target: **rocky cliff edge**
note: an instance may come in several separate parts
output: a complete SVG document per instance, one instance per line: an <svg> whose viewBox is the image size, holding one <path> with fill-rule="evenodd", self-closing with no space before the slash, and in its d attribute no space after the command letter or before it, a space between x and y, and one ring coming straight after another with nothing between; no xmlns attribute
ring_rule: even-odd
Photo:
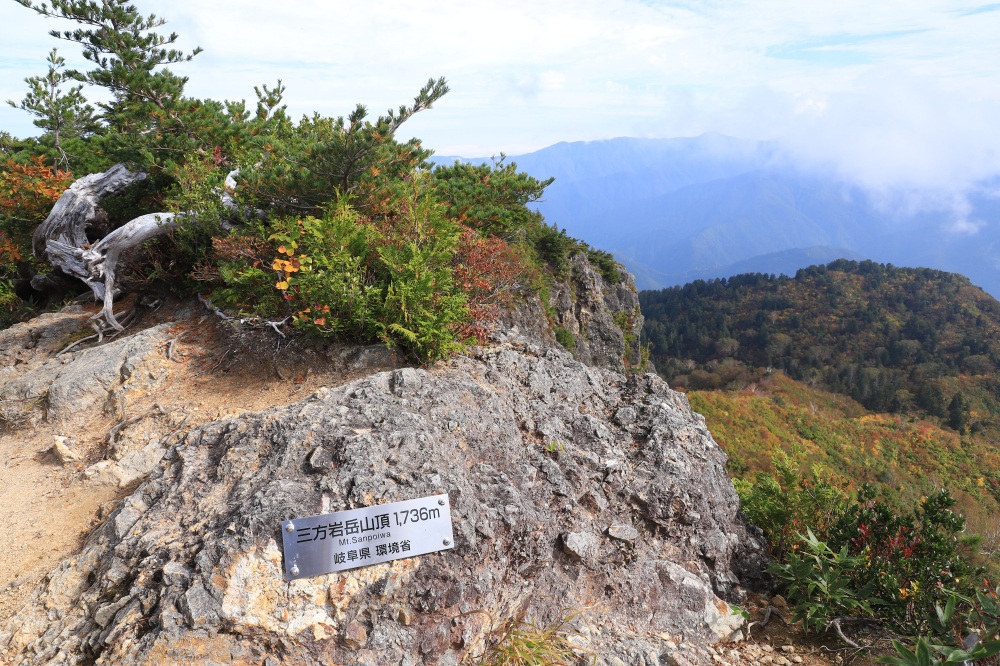
<svg viewBox="0 0 1000 666"><path fill-rule="evenodd" d="M515 621L526 618L542 626L572 616L573 640L600 664L661 664L708 659L699 650L677 652L678 644L701 645L738 638L744 620L725 599L739 599L741 582L759 571L764 547L737 516L738 501L723 467L725 457L687 401L654 375L630 375L582 364L561 348L539 345L515 335L500 335L496 344L426 369L400 367L389 357L367 365L390 368L319 390L292 404L216 418L189 429L168 420L144 447L146 468L128 479L122 500L109 506L75 555L65 558L24 598L19 610L0 620L0 661L16 664L278 663L311 664L473 664ZM439 494L449 494L456 543L450 550L289 582L282 580L281 520ZM139 393L160 393L178 326L164 323L124 340L27 366L53 384L84 367L113 367L106 382L87 380L119 408ZM23 427L71 421L71 412L52 411ZM26 372L8 380L7 392L24 393ZM87 476L98 462L66 483ZM363 349L339 356L363 358ZM36 345L47 335L31 333Z"/></svg>

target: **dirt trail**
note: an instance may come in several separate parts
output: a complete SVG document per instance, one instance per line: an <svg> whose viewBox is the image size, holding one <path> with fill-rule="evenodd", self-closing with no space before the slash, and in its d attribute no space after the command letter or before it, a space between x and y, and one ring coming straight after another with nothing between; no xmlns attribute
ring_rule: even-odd
<svg viewBox="0 0 1000 666"><path fill-rule="evenodd" d="M166 344L153 362L160 365L164 376L153 392L129 394L127 414L101 414L71 429L44 421L34 425L0 431L0 622L14 614L29 594L59 562L77 552L86 537L139 482L122 488L104 479L87 478L87 468L114 455L108 433L118 425L114 439L120 449L123 440L136 440L140 445L153 438L179 434L217 418L294 403L322 386L332 386L348 381L357 374L336 366L328 356L311 349L306 355L276 351L284 341L269 329L255 333L252 352L219 332L218 319L189 304L171 303L154 311L144 312L134 326L136 331L165 322L177 322L170 330L175 342L171 350ZM80 460L63 463L51 451L57 436L70 437L69 444ZM58 344L59 349L86 333L76 332ZM42 405L25 405L25 409L43 409Z"/></svg>

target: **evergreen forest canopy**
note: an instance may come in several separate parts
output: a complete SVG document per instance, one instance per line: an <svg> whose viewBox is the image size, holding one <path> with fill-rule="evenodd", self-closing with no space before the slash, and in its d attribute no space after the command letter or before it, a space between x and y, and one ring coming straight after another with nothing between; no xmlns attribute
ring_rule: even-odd
<svg viewBox="0 0 1000 666"><path fill-rule="evenodd" d="M213 304L236 316L293 325L318 335L396 343L421 362L439 358L486 334L512 290L526 287L538 290L568 270L568 256L582 250L610 265L610 256L593 250L549 225L526 205L539 199L549 182L522 174L502 156L491 164L432 166L419 139L397 140L397 131L413 115L430 108L449 91L445 79L430 79L412 101L375 118L360 104L345 117L306 116L296 122L285 112L283 84L255 88L257 103L190 98L184 92L187 80L170 69L198 55L173 48L178 35L157 32L166 22L123 0L54 0L50 3L16 0L25 7L73 26L50 34L81 48L91 70L69 70L56 48L51 52L45 73L28 79L25 98L9 102L34 116L40 136L21 139L0 131L0 324L6 325L82 289L81 276L106 303L106 323L119 327L110 306L115 292L167 289L210 295ZM87 223L86 240L66 249L64 237L43 237L38 230L62 192L82 176L109 172L116 163L127 167L129 187L101 198L100 209ZM127 246L117 239L148 214L157 214L133 243ZM103 87L111 96L95 108L86 102L86 90ZM77 269L52 258L66 251ZM113 231L119 244L103 250Z"/></svg>
<svg viewBox="0 0 1000 666"><path fill-rule="evenodd" d="M673 384L692 389L736 388L752 382L771 369L780 369L794 379L850 396L872 411L916 413L939 418L963 434L967 427L980 428L1000 415L1000 385L993 374L1000 360L1000 303L959 275L928 269L898 268L869 261L841 261L800 270L795 277L749 274L639 294L655 366ZM971 392L982 409L971 419Z"/></svg>

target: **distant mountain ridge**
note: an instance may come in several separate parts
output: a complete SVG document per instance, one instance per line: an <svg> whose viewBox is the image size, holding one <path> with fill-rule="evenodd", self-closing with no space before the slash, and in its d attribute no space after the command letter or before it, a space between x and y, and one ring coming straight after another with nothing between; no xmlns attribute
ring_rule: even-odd
<svg viewBox="0 0 1000 666"><path fill-rule="evenodd" d="M640 290L677 285L689 280L732 276L746 271L792 275L796 269L841 258L872 260L908 266L922 266L961 273L994 295L1000 295L1000 199L988 185L968 194L958 211L928 210L912 214L903 207L876 203L868 193L833 174L802 170L786 157L777 144L709 134L691 138L661 139L620 138L603 141L561 143L524 155L508 158L534 177L556 179L536 206L549 222L596 247L611 252L635 274ZM434 160L447 163L457 158L441 157Z"/></svg>

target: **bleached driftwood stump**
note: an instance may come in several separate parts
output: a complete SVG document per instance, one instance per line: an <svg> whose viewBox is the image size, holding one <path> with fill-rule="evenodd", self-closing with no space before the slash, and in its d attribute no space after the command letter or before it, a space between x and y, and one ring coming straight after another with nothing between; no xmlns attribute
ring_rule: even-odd
<svg viewBox="0 0 1000 666"><path fill-rule="evenodd" d="M88 285L96 299L103 301L102 311L95 319L95 327L99 332L105 328L122 329L113 312L113 303L118 291L115 271L122 252L139 246L149 240L172 231L188 214L167 212L153 213L136 217L91 245L86 234L87 227L107 216L100 206L101 198L121 192L131 185L147 178L144 173L131 171L119 163L105 172L88 175L76 180L61 196L46 219L33 233L33 254L40 259L44 259L67 275L78 278ZM223 205L232 211L236 208L231 195L236 186L235 177L239 171L233 171L227 176L225 190L222 195ZM45 280L44 276L36 276L36 280ZM33 286L40 287L33 279Z"/></svg>

